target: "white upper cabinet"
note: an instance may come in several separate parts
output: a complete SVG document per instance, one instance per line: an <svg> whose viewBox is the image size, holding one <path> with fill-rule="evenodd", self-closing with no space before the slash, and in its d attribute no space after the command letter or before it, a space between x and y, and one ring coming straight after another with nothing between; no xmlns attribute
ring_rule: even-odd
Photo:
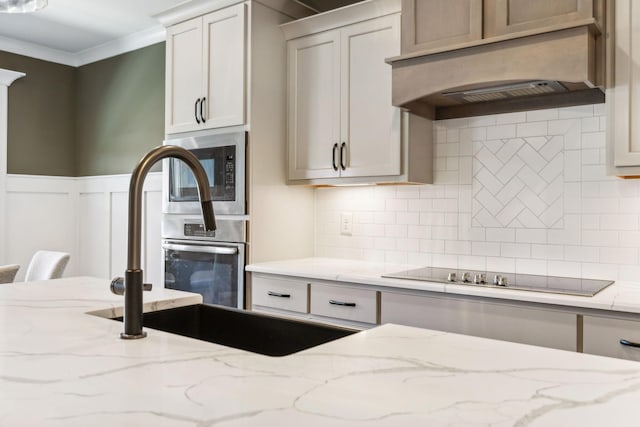
<svg viewBox="0 0 640 427"><path fill-rule="evenodd" d="M288 177L290 181L334 178L396 176L401 174L401 111L391 105L391 68L384 60L400 53L400 13L394 13L377 18L291 39L288 43Z"/></svg>
<svg viewBox="0 0 640 427"><path fill-rule="evenodd" d="M338 153L340 133L340 31L330 31L296 39L288 43L289 91L288 111L289 119L289 179L327 178L338 175Z"/></svg>
<svg viewBox="0 0 640 427"><path fill-rule="evenodd" d="M632 0L616 0L615 5L615 33L611 37L615 42L615 54L613 55L614 83L607 91L607 134L608 141L607 164L609 174L621 176L640 176L640 123L637 118L640 113L640 71L637 66L640 61L640 32L637 27L640 23L640 3ZM611 13L610 8L607 12Z"/></svg>
<svg viewBox="0 0 640 427"><path fill-rule="evenodd" d="M172 26L167 29L166 86L166 134L245 124L245 4L239 4Z"/></svg>

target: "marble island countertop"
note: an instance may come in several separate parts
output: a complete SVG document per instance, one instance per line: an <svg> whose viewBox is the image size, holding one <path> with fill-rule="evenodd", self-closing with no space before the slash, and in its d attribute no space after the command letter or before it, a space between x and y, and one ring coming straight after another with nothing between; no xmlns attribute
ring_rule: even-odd
<svg viewBox="0 0 640 427"><path fill-rule="evenodd" d="M107 279L73 278L44 282L0 285L0 426L306 426L506 426L637 426L635 410L640 399L640 363L387 324L286 357L269 357L147 329L148 338L130 341L117 338L123 324L87 312L110 316L119 314L122 298L109 294ZM152 310L200 302L200 296L160 289L144 295L147 309Z"/></svg>
<svg viewBox="0 0 640 427"><path fill-rule="evenodd" d="M591 297L551 293L457 284L388 278L381 277L382 275L420 267L418 266L391 264L328 258L305 258L299 259L258 263L247 266L247 271L305 278L385 287L390 288L436 292L458 295L464 295L556 305L632 313L640 313L640 283L635 283L618 281Z"/></svg>

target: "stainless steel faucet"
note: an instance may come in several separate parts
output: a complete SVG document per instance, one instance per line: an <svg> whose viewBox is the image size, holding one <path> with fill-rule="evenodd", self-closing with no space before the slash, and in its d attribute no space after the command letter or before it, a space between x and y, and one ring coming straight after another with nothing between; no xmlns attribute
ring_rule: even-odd
<svg viewBox="0 0 640 427"><path fill-rule="evenodd" d="M143 272L140 265L141 255L141 237L142 193L144 181L149 170L159 160L169 157L174 157L186 163L194 174L197 183L204 222L204 226L207 231L214 231L216 226L209 184L206 173L197 157L189 151L181 147L170 145L153 148L138 163L132 173L129 189L128 230L128 249L127 268L124 278L120 277L114 279L111 284L111 292L120 295L124 294L124 332L119 335L124 339L133 339L144 338L147 334L142 330L143 310L143 290L151 290L151 284L143 284Z"/></svg>

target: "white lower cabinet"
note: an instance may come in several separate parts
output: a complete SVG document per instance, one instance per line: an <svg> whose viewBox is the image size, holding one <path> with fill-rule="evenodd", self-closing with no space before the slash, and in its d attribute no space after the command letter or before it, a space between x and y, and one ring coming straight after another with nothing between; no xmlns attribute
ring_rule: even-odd
<svg viewBox="0 0 640 427"><path fill-rule="evenodd" d="M620 340L624 339L629 341L640 342L640 317L638 321L591 316L583 316L583 352L591 354L613 357L631 360L640 361L640 348L627 346L620 344Z"/></svg>
<svg viewBox="0 0 640 427"><path fill-rule="evenodd" d="M307 279L254 273L251 278L251 298L252 310L286 317L301 318L318 322L338 325L361 329L369 328L378 325L380 293L374 290L366 289L359 285L344 285L333 282L325 282L311 281Z"/></svg>
<svg viewBox="0 0 640 427"><path fill-rule="evenodd" d="M255 311L279 311L291 315L306 315L308 312L308 285L306 281L302 280L290 279L275 277L254 276L252 279L252 309Z"/></svg>
<svg viewBox="0 0 640 427"><path fill-rule="evenodd" d="M490 302L461 297L451 297L431 296L390 292L382 292L381 309L381 323L393 323L514 342L573 351L577 351L577 327L575 314L547 310L500 302Z"/></svg>
<svg viewBox="0 0 640 427"><path fill-rule="evenodd" d="M311 295L310 314L314 317L326 318L328 321L340 323L344 321L361 323L373 326L377 324L378 310L379 292L369 289L312 283L311 286Z"/></svg>

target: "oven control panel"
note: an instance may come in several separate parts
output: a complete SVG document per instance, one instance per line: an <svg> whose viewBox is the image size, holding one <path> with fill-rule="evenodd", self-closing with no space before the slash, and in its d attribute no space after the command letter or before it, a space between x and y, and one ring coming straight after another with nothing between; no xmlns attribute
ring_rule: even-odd
<svg viewBox="0 0 640 427"><path fill-rule="evenodd" d="M184 223L184 237L216 237L216 231L205 231L203 224L191 223Z"/></svg>

